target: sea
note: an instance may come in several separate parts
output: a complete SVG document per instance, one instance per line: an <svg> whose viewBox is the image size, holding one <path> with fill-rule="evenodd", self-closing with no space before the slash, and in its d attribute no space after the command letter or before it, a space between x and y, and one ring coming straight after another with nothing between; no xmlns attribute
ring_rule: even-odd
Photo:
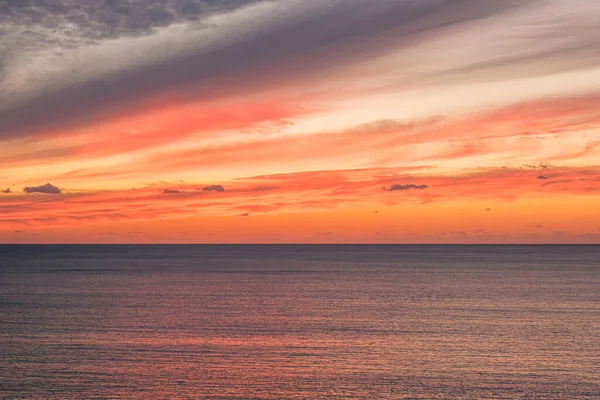
<svg viewBox="0 0 600 400"><path fill-rule="evenodd" d="M600 246L404 245L5 245L0 246L0 399L546 399L600 399Z"/></svg>

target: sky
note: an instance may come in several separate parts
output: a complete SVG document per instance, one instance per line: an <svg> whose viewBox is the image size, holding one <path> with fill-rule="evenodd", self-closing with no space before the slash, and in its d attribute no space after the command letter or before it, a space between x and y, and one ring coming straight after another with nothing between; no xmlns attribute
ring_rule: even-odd
<svg viewBox="0 0 600 400"><path fill-rule="evenodd" d="M600 243L600 3L596 0L129 0L0 0L0 243Z"/></svg>

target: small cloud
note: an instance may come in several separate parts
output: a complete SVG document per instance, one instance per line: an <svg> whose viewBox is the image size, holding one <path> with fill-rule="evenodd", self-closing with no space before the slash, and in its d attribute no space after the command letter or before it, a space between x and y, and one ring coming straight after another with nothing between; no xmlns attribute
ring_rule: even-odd
<svg viewBox="0 0 600 400"><path fill-rule="evenodd" d="M570 184L576 182L576 180L572 179L563 179L559 180L555 180L544 183L543 186L546 186L560 184Z"/></svg>
<svg viewBox="0 0 600 400"><path fill-rule="evenodd" d="M333 232L328 232L330 231L325 232L321 231L317 231L316 233L315 231L315 234L320 235L327 236L329 236L333 235Z"/></svg>
<svg viewBox="0 0 600 400"><path fill-rule="evenodd" d="M472 232L479 235L489 235L490 233L491 232L482 229L478 229Z"/></svg>
<svg viewBox="0 0 600 400"><path fill-rule="evenodd" d="M552 168L554 167L550 164L541 162L538 164L526 164L521 167L521 169L534 170L543 170Z"/></svg>
<svg viewBox="0 0 600 400"><path fill-rule="evenodd" d="M489 208L486 208L485 211L487 212L489 212L493 209Z"/></svg>
<svg viewBox="0 0 600 400"><path fill-rule="evenodd" d="M257 213L262 213L272 211L277 208L276 207L272 205L264 205L256 204L254 205L238 206L234 208L234 210L241 211Z"/></svg>
<svg viewBox="0 0 600 400"><path fill-rule="evenodd" d="M543 175L539 175L538 177L537 175L537 179L542 180L546 180L551 179L547 176Z"/></svg>
<svg viewBox="0 0 600 400"><path fill-rule="evenodd" d="M389 188L385 188L383 189L389 192L394 191L400 191L413 190L411 189L418 190L423 190L428 189L428 185L421 185L409 184L403 185L395 184L397 185L393 185Z"/></svg>
<svg viewBox="0 0 600 400"><path fill-rule="evenodd" d="M526 225L527 228L533 228L538 229L542 228L542 225L536 224L538 225Z"/></svg>
<svg viewBox="0 0 600 400"><path fill-rule="evenodd" d="M225 188L221 185L210 185L203 188L201 189L204 191L209 191L224 192L225 190Z"/></svg>
<svg viewBox="0 0 600 400"><path fill-rule="evenodd" d="M467 234L469 233L462 231L450 231L452 232L448 232L445 234L452 236L461 236L461 237L469 235Z"/></svg>
<svg viewBox="0 0 600 400"><path fill-rule="evenodd" d="M143 235L144 233L145 232L137 231L131 231L127 233L129 234L128 235L136 236L139 235Z"/></svg>
<svg viewBox="0 0 600 400"><path fill-rule="evenodd" d="M26 187L22 190L28 194L33 193L54 194L59 194L63 191L57 187L49 183L46 183L45 185L30 187Z"/></svg>
<svg viewBox="0 0 600 400"><path fill-rule="evenodd" d="M162 193L166 195L171 194L183 194L184 192L179 190L165 189L164 189Z"/></svg>
<svg viewBox="0 0 600 400"><path fill-rule="evenodd" d="M250 215L250 213L244 213L242 214L238 214L238 216L243 217L249 217Z"/></svg>
<svg viewBox="0 0 600 400"><path fill-rule="evenodd" d="M15 233L18 234L23 233L23 231L21 230L15 230Z"/></svg>
<svg viewBox="0 0 600 400"><path fill-rule="evenodd" d="M10 188L7 188L7 189L0 191L3 193L7 194L11 194L12 192Z"/></svg>

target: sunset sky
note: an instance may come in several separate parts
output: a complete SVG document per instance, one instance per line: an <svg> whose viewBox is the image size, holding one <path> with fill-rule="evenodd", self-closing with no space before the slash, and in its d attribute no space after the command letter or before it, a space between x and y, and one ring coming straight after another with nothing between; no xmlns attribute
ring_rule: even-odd
<svg viewBox="0 0 600 400"><path fill-rule="evenodd" d="M0 243L596 243L600 243L600 1L594 0L151 0L0 0Z"/></svg>

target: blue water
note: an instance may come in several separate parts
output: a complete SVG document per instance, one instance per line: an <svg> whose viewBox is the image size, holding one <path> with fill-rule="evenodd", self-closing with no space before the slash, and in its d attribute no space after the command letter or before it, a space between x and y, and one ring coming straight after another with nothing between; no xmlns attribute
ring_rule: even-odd
<svg viewBox="0 0 600 400"><path fill-rule="evenodd" d="M490 398L571 399L600 397L600 246L432 246L346 245L98 246L0 246L0 399L198 399L348 399L473 399Z"/></svg>

